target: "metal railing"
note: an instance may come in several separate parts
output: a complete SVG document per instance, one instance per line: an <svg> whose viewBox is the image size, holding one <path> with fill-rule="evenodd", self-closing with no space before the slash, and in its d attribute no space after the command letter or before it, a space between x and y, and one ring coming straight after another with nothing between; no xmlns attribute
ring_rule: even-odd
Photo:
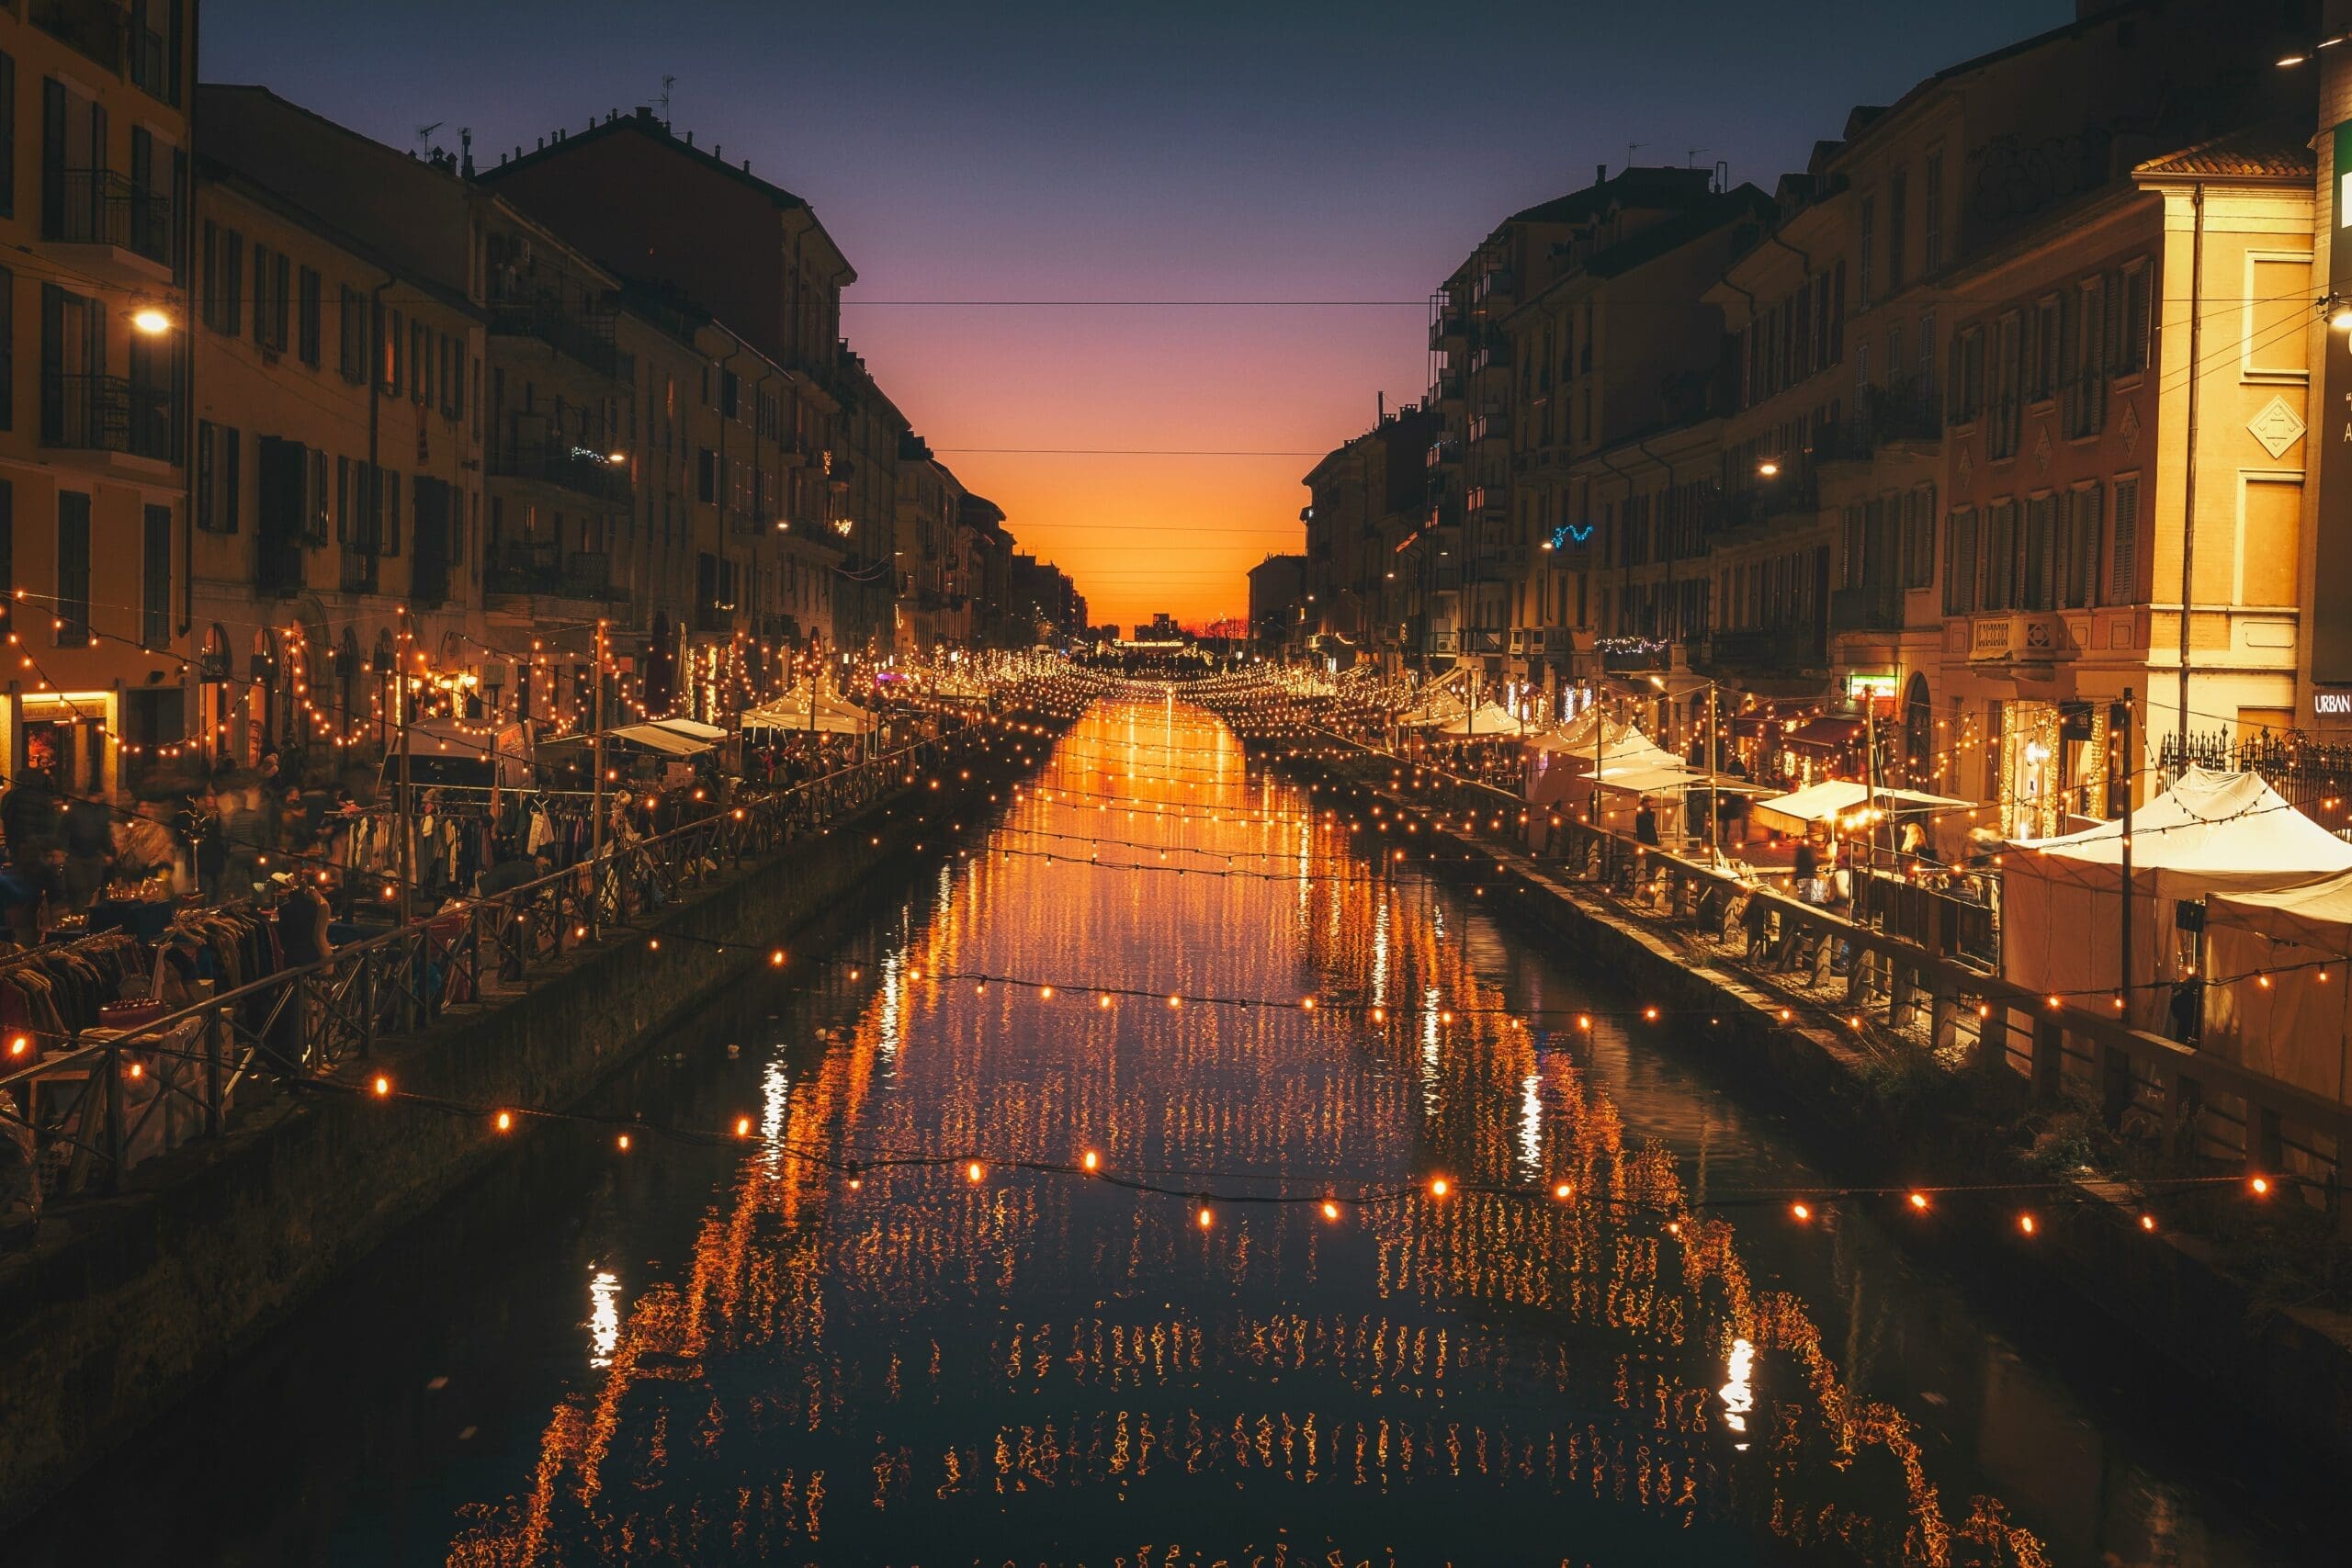
<svg viewBox="0 0 2352 1568"><path fill-rule="evenodd" d="M627 465L585 448L558 445L523 444L500 447L487 456L487 472L492 475L544 482L589 498L626 505L634 492Z"/></svg>
<svg viewBox="0 0 2352 1568"><path fill-rule="evenodd" d="M40 383L42 445L54 448L111 452L169 462L180 460L179 398L170 389L139 385L125 378L107 375L44 373Z"/></svg>
<svg viewBox="0 0 2352 1568"><path fill-rule="evenodd" d="M172 194L141 188L124 175L107 170L51 167L45 169L42 203L42 239L55 243L105 244L125 249L160 264L171 261L175 223Z"/></svg>
<svg viewBox="0 0 2352 1568"><path fill-rule="evenodd" d="M941 733L654 835L605 845L605 853L495 897L482 898L341 946L326 958L214 994L122 1032L84 1030L69 1040L47 1040L38 1061L0 1074L0 1119L29 1127L50 1201L119 1190L126 1169L145 1153L159 1153L167 1126L191 1136L218 1136L230 1122L239 1089L251 1079L310 1080L371 1055L387 1039L433 1027L453 1006L527 997L533 978L575 948L670 906L708 884L903 787L969 727L959 723ZM17 1030L13 1039L39 1040L38 1031Z"/></svg>

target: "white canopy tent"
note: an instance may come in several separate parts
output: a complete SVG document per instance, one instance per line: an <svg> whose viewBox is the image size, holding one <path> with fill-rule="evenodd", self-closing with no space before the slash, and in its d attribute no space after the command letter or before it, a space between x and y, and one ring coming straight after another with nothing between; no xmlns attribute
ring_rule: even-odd
<svg viewBox="0 0 2352 1568"><path fill-rule="evenodd" d="M2177 924L2177 906L2212 895L2264 892L2307 885L2352 869L2352 847L2300 813L2256 775L2191 769L2170 789L2134 811L2131 839L2132 875L2128 894L2122 878L2123 825L2119 819L2067 835L2014 844L2002 859L2003 974L2035 991L2080 996L2109 990L2121 983L2120 944L2124 897L2131 897L2132 1021L2138 1028L2159 1029L2167 1018L2169 998L2162 984L2181 978Z"/></svg>
<svg viewBox="0 0 2352 1568"><path fill-rule="evenodd" d="M864 735L876 728L875 716L867 711L820 694L812 698L807 687L787 691L775 700L741 715L738 727L746 730L762 729L786 732Z"/></svg>
<svg viewBox="0 0 2352 1568"><path fill-rule="evenodd" d="M1764 826L1785 831L1800 831L1809 823L1828 820L1869 807L1874 799L1882 811L1902 813L1967 807L1969 802L1904 789L1879 787L1873 792L1862 783L1851 781L1826 781L1794 792L1758 802L1753 808L1755 818Z"/></svg>
<svg viewBox="0 0 2352 1568"><path fill-rule="evenodd" d="M1442 738L1517 737L1525 728L1516 716L1498 705L1487 704L1474 713L1466 713L1437 727L1434 732Z"/></svg>
<svg viewBox="0 0 2352 1568"><path fill-rule="evenodd" d="M658 723L642 723L612 728L605 732L608 739L625 742L666 756L681 758L701 754L713 749L715 742L697 737L683 734Z"/></svg>
<svg viewBox="0 0 2352 1568"><path fill-rule="evenodd" d="M649 721L654 726L691 739L704 740L716 744L726 739L730 732L722 728L685 717L666 717Z"/></svg>
<svg viewBox="0 0 2352 1568"><path fill-rule="evenodd" d="M1524 795L1531 804L1545 804L1572 796L1581 802L1590 796L1595 760L1595 735L1591 726L1585 726L1582 750L1570 750L1552 740L1557 730L1534 744L1528 759L1528 775ZM1600 729L1598 758L1604 781L1628 773L1686 768L1683 760L1659 747L1636 728L1609 727Z"/></svg>
<svg viewBox="0 0 2352 1568"><path fill-rule="evenodd" d="M2342 1103L2352 1086L2352 874L2283 891L2217 894L2207 903L2204 1024L2199 1049Z"/></svg>

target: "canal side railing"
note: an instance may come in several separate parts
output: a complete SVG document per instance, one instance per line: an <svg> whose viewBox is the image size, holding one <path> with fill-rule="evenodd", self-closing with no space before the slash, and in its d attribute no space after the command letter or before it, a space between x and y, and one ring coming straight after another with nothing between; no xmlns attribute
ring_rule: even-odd
<svg viewBox="0 0 2352 1568"><path fill-rule="evenodd" d="M2289 1178L2306 1197L2324 1204L2341 1233L2352 1234L2352 1214L2343 1200L2345 1150L2352 1144L2352 1108L2106 1015L2083 998L2037 994L1969 961L1957 931L1928 945L1761 886L1732 869L1702 863L1566 815L1544 818L1552 838L1540 856L1524 840L1531 805L1512 792L1334 735L1346 748L1334 770L1408 807L1444 809L1464 818L1458 833L1537 876L1565 877L1605 897L1622 914L1785 1000L1784 1022L1800 1005L1828 1016L1864 1043L1928 1053L1956 1071L2020 1071L2036 1102L2088 1101L2109 1130L2149 1133L2165 1152Z"/></svg>
<svg viewBox="0 0 2352 1568"><path fill-rule="evenodd" d="M316 1078L368 1057L384 1039L432 1028L453 1005L522 999L535 979L581 945L685 898L722 874L770 855L919 779L970 726L966 724L779 790L736 801L660 834L605 845L604 853L495 897L479 898L341 946L321 961L280 970L124 1030L85 1029L64 1040L20 1028L10 1036L38 1059L0 1074L0 1136L28 1137L46 1202L119 1190L124 1172L140 1158L228 1128L241 1085L259 1075L291 1080Z"/></svg>

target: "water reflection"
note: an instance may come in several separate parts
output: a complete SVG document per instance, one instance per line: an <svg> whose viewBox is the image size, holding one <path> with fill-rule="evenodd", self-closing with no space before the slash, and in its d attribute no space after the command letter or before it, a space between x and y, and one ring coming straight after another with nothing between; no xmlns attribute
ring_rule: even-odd
<svg viewBox="0 0 2352 1568"><path fill-rule="evenodd" d="M874 976L854 1027L820 1054L770 1068L759 1140L712 1194L683 1266L630 1298L594 1293L598 1372L559 1403L503 1500L478 1506L447 1553L450 1563L1027 1561L1154 1564L1268 1560L1714 1562L1787 1552L1851 1562L2038 1563L2050 1555L1970 1466L1939 1479L1910 1419L1847 1381L1863 1313L1838 1301L1848 1336L1835 1359L1804 1300L1752 1277L1733 1224L1691 1206L1681 1163L1659 1143L1628 1135L1599 1062L1547 1043L1505 1010L1491 932L1445 933L1443 890L1387 875L1296 790L1250 773L1222 727L1190 709L1158 703L1104 705L1073 732L989 844L1068 843L1052 860L973 852ZM1219 1195L1204 1228L1201 1203L1043 1173L890 1164L904 1155L1076 1162L1094 1149L1109 1169ZM1160 1004L1098 990L1417 1003L1403 1016ZM1513 1190L1325 1209L1321 1203L1443 1173ZM942 970L1053 978L1058 992L936 980ZM857 1181L806 1155L816 1147L857 1163ZM1209 875L1218 859L1291 875Z"/></svg>

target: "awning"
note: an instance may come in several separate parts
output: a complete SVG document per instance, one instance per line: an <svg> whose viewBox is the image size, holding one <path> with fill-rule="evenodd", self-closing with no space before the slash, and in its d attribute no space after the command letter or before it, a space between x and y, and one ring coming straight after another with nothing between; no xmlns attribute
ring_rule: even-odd
<svg viewBox="0 0 2352 1568"><path fill-rule="evenodd" d="M1840 751L1860 741L1865 732L1864 721L1859 717L1827 716L1809 720L1786 735L1782 743L1792 748L1823 751Z"/></svg>
<svg viewBox="0 0 2352 1568"><path fill-rule="evenodd" d="M1828 781L1758 803L1753 814L1762 826L1794 831L1810 823L1826 820L1867 807L1874 796L1864 784L1853 781ZM1874 798L1881 811L1898 813L1965 807L1972 803L1913 791L1883 787L1876 790Z"/></svg>
<svg viewBox="0 0 2352 1568"><path fill-rule="evenodd" d="M621 741L665 755L681 757L695 755L711 750L712 742L678 733L652 722L616 728L605 732L606 739Z"/></svg>
<svg viewBox="0 0 2352 1568"><path fill-rule="evenodd" d="M727 739L729 731L719 727L684 717L666 717L650 721L655 726L688 738L718 743Z"/></svg>

